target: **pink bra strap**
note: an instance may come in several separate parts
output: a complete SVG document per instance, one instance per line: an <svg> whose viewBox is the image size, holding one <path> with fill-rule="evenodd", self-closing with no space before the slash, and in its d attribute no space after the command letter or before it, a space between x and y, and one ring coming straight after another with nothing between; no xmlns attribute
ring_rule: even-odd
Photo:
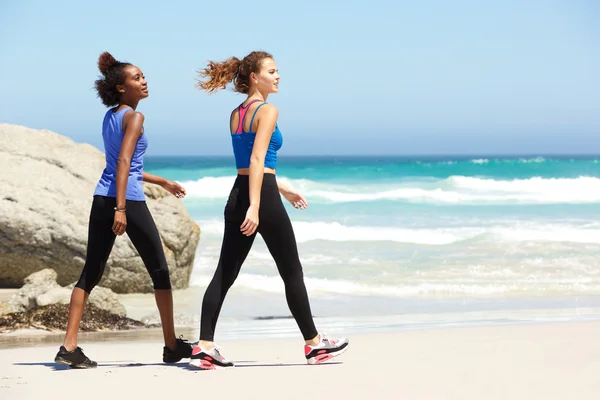
<svg viewBox="0 0 600 400"><path fill-rule="evenodd" d="M250 105L256 102L260 102L261 100L256 99L250 102L244 107L243 102L239 107L239 118L238 127L235 133L237 134L244 133L243 128L243 122L246 114Z"/></svg>

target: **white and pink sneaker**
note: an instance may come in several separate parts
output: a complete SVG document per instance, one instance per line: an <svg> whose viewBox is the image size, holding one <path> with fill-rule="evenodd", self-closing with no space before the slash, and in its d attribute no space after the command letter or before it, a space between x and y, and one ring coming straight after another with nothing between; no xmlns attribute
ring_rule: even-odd
<svg viewBox="0 0 600 400"><path fill-rule="evenodd" d="M195 345L192 351L190 363L191 366L206 370L212 370L217 369L234 367L234 363L221 355L219 347L215 345L211 350L205 350L201 349L198 345Z"/></svg>
<svg viewBox="0 0 600 400"><path fill-rule="evenodd" d="M329 338L326 334L320 334L320 340L319 344L314 346L310 345L305 345L304 348L305 355L308 363L312 365L319 364L329 360L343 353L347 350L349 343L348 339L344 338L334 339Z"/></svg>

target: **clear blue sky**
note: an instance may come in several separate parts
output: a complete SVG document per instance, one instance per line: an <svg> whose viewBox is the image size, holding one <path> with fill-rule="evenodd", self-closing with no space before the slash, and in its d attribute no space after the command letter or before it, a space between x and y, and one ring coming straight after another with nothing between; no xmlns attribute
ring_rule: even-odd
<svg viewBox="0 0 600 400"><path fill-rule="evenodd" d="M284 134L283 154L477 154L600 153L600 4L594 0L513 0L495 1L465 0L379 1L211 1L89 1L3 0L0 4L0 122L46 128L101 148L101 122L105 110L92 88L97 75L96 59L102 51L108 50L118 59L139 65L148 79L151 96L140 104L150 141L149 154L231 154L228 132L228 114L244 97L228 90L209 96L193 88L196 70L210 60L221 60L233 55L240 57L255 49L265 49L275 56L281 75L280 93L269 98L280 110L279 124Z"/></svg>

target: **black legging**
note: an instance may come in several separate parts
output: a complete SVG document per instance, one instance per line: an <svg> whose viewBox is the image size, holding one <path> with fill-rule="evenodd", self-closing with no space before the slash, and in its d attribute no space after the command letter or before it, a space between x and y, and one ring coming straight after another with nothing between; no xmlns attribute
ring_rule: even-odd
<svg viewBox="0 0 600 400"><path fill-rule="evenodd" d="M108 259L112 249L116 236L112 230L116 203L116 198L95 195L94 197L90 214L86 261L80 279L75 286L89 293L100 282ZM168 267L158 231L145 201L136 201L126 200L126 213L127 223L126 232L142 259L148 271L153 282L154 289L171 289Z"/></svg>
<svg viewBox="0 0 600 400"><path fill-rule="evenodd" d="M298 325L305 340L313 339L317 335L303 278L302 266L299 259L295 237L291 223L280 197L275 175L271 174L264 174L259 211L259 221L257 232L261 234L277 266L278 271L284 282L287 302L290 310ZM200 329L200 340L213 341L216 324L225 296L237 277L241 267L250 250L257 233L247 236L241 233L240 227L244 220L249 206L249 176L238 175L230 194L225 210L225 229L219 262L213 278L206 290L203 301Z"/></svg>

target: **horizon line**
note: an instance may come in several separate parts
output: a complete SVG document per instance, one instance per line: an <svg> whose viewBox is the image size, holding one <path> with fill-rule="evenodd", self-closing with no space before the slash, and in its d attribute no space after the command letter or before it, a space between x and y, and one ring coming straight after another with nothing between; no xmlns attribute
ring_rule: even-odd
<svg viewBox="0 0 600 400"><path fill-rule="evenodd" d="M471 153L473 154L465 153L456 154L440 153L397 154L369 154L351 153L325 154L279 154L278 158L309 157L403 157L407 158L426 157L451 157L470 158L474 157L497 158L501 157L505 158L526 157L540 157L544 158L549 157L600 157L600 153L503 153ZM153 154L145 156L150 158L169 157L198 157L233 158L233 154Z"/></svg>

